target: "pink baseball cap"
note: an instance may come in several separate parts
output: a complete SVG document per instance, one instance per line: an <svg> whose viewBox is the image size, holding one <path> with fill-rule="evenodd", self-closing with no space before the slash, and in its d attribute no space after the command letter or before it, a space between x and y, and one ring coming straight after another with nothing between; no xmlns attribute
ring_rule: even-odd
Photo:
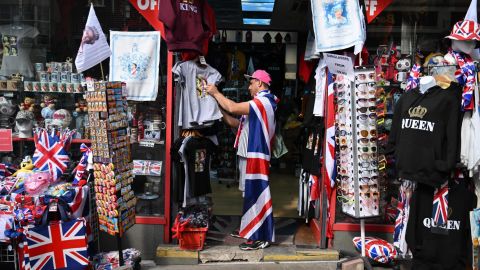
<svg viewBox="0 0 480 270"><path fill-rule="evenodd" d="M244 75L246 79L250 80L252 79L256 79L270 86L271 80L271 78L269 74L264 70L257 70L251 75L244 74L246 75Z"/></svg>

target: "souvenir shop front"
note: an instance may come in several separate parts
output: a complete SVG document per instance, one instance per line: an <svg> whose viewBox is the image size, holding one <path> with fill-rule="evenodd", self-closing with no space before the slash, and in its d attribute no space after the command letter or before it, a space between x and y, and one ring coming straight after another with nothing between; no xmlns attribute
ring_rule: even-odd
<svg viewBox="0 0 480 270"><path fill-rule="evenodd" d="M391 258L404 259L419 258L419 263L435 261L440 265L471 265L476 236L470 225L476 214L475 183L478 151L472 138L477 124L476 115L478 36L476 1L293 1L200 1L191 17L182 16L183 9L167 8L159 11L159 18L164 23L167 47L176 54L173 71L174 112L172 145L172 214L180 210L180 221L184 222L197 211L210 217L206 243L237 244L228 234L243 226L239 220L247 191L242 188L240 151L232 147L238 130L225 125L218 127L212 136L213 121L222 117L222 113L211 109L208 84L215 84L226 97L237 102L251 100L248 83L242 75L259 69L267 71L271 76L270 92L280 99L275 114L276 126L271 147L269 181L275 228L276 244L302 245L309 241L296 236L306 227L315 247L364 252L378 262L389 262ZM193 112L193 117L205 119L204 110L209 110L209 117L202 125L194 121L185 106L187 93L194 93L208 105ZM196 39L203 34L211 38L208 48ZM385 256L377 256L373 247L384 246ZM443 252L453 245L458 252L447 257ZM290 210L295 211L296 220L290 223L283 218L291 218ZM210 176L208 181L194 174L201 171ZM288 242L285 230L296 237L292 243ZM190 210L203 204L205 211ZM168 8L176 2L164 1ZM205 167L202 160L208 160L211 165ZM190 27L190 20L197 22L195 27ZM208 158L202 158L204 149Z"/></svg>
<svg viewBox="0 0 480 270"><path fill-rule="evenodd" d="M246 75L262 69L270 75L269 90L275 97L275 128L262 130L273 139L264 155L268 157L270 200L258 220L272 222L274 230L269 232L273 245L291 245L362 252L362 246L385 245L388 254L376 257L372 248L363 251L377 262L415 258L442 260L443 265L470 265L478 243L475 227L476 210L475 182L480 153L474 139L480 121L476 107L479 28L477 22L476 1L411 1L303 0L81 1L24 1L0 4L1 21L0 118L0 263L36 264L43 251L28 251L41 229L63 224L79 229L77 234L85 239L84 263L97 253L97 265L138 261L139 253L143 259L154 259L157 246L174 242L184 249L201 249L216 245L239 245L245 241L230 235L246 228L241 219L252 192L243 180L250 145L244 141L244 153L234 146L244 131L224 123L225 114L207 88L214 84L224 96L236 102L252 101ZM186 242L185 231L201 235L201 241ZM103 252L127 249L122 259ZM444 255L445 247L455 247L456 254Z"/></svg>

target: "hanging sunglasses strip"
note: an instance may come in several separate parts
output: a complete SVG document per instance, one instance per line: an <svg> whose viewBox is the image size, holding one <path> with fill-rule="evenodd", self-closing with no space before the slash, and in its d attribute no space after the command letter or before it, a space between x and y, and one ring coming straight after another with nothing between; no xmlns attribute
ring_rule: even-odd
<svg viewBox="0 0 480 270"><path fill-rule="evenodd" d="M335 81L334 87L337 101L336 114L336 142L338 147L337 154L337 181L339 185L337 198L342 205L342 212L350 216L357 218L374 217L379 215L380 191L378 187L378 169L379 165L377 140L378 136L377 128L376 89L375 80L376 76L373 69L361 69L355 71L355 82L350 82L342 77L342 81Z"/></svg>

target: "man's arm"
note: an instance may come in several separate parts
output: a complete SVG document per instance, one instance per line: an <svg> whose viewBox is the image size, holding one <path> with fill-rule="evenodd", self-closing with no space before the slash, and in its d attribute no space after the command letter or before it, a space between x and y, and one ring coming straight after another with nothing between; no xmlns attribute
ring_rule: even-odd
<svg viewBox="0 0 480 270"><path fill-rule="evenodd" d="M233 117L228 113L225 110L221 109L221 112L223 116L223 121L228 125L233 128L237 128L239 126L240 122L237 118Z"/></svg>
<svg viewBox="0 0 480 270"><path fill-rule="evenodd" d="M215 98L220 106L221 107L226 111L233 114L238 115L248 115L250 107L249 102L245 102L237 103L227 98L221 93L220 93L215 85L207 85L206 90L211 96Z"/></svg>

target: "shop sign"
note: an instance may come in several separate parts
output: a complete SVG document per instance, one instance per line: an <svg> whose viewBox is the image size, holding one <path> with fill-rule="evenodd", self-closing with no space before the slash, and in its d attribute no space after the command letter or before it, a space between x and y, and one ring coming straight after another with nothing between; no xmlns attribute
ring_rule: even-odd
<svg viewBox="0 0 480 270"><path fill-rule="evenodd" d="M391 4L393 0L365 0L366 12L367 18L367 22L370 23L387 7Z"/></svg>
<svg viewBox="0 0 480 270"><path fill-rule="evenodd" d="M158 19L159 9L159 0L129 0L130 2L137 10L149 23L154 29L161 32L162 37L164 37L164 27L162 22Z"/></svg>
<svg viewBox="0 0 480 270"><path fill-rule="evenodd" d="M350 81L354 81L354 71L352 58L348 56L333 54L328 53L324 53L325 60L329 71L330 73L343 75L347 77Z"/></svg>
<svg viewBox="0 0 480 270"><path fill-rule="evenodd" d="M0 152L9 152L13 151L12 132L12 130L10 129L0 129Z"/></svg>

